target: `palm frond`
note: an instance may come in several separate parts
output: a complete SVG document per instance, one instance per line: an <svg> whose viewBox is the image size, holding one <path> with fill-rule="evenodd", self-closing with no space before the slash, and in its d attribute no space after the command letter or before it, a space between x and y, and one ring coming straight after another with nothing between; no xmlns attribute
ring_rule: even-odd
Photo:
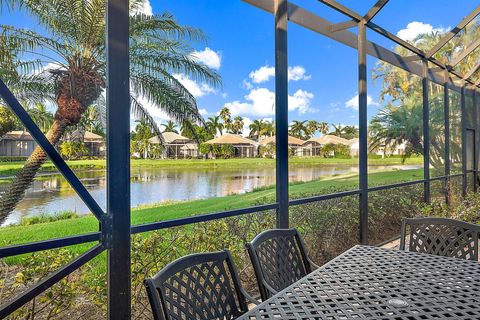
<svg viewBox="0 0 480 320"><path fill-rule="evenodd" d="M156 122L145 107L132 95L131 96L131 111L135 118L138 120L146 122L158 137L162 145L165 145L166 143L163 136L161 131Z"/></svg>

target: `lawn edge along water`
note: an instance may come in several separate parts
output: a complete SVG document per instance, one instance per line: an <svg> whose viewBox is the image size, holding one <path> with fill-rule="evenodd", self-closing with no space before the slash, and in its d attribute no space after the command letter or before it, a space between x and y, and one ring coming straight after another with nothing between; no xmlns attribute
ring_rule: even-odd
<svg viewBox="0 0 480 320"><path fill-rule="evenodd" d="M274 202L275 196L275 185L243 194L173 203L158 204L147 207L136 208L132 210L132 225L182 218L183 217L229 210ZM76 218L28 225L11 226L0 228L0 247L11 245L31 242L98 231L98 223L94 216L89 215ZM340 190L352 190L358 188L358 175L343 175L302 183L290 184L290 199L321 194L326 194ZM413 170L397 170L386 172L370 173L369 178L371 185L383 185L400 182L423 179L423 169L415 169Z"/></svg>
<svg viewBox="0 0 480 320"><path fill-rule="evenodd" d="M141 159L131 159L131 169L147 168L170 169L199 169L222 168L232 169L258 167L275 167L275 159L259 158L234 158L230 159L167 159L163 160ZM358 158L347 158L343 159L339 158L307 157L293 157L289 159L289 167L312 165L354 165L358 164ZM404 163L401 157L395 156L384 158L369 158L369 165L400 165L404 164L411 165L418 165L423 164L423 157L413 157L406 159ZM106 160L72 160L67 162L70 167L74 170L106 170ZM0 162L0 177L9 177L13 176L22 169L24 162ZM59 172L51 162L47 162L41 167L40 172L47 173Z"/></svg>

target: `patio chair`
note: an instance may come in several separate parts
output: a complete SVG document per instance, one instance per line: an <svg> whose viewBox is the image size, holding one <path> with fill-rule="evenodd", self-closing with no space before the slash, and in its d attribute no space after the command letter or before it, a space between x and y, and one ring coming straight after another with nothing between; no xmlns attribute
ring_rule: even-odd
<svg viewBox="0 0 480 320"><path fill-rule="evenodd" d="M411 251L430 254L478 261L478 256L479 234L480 226L473 224L461 221L444 218L404 218L402 224L401 235L400 250L406 250L407 227L409 227L409 232L408 251Z"/></svg>
<svg viewBox="0 0 480 320"><path fill-rule="evenodd" d="M153 277L144 281L155 320L186 319L235 319L247 311L246 298L254 303L258 303L249 296L241 286L238 275L229 251L225 250L217 252L192 254L178 259L169 264Z"/></svg>
<svg viewBox="0 0 480 320"><path fill-rule="evenodd" d="M252 262L262 300L265 300L297 281L319 267L308 258L302 238L296 229L275 229L265 231L256 236L251 243L247 243L246 247Z"/></svg>

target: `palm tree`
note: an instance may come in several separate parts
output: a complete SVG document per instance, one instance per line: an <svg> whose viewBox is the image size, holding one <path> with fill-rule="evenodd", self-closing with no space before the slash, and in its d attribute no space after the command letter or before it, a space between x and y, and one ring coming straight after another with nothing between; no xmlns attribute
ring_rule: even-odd
<svg viewBox="0 0 480 320"><path fill-rule="evenodd" d="M164 125L163 123L164 128L163 133L166 132L170 132L177 133L178 135L177 125L172 120L168 120Z"/></svg>
<svg viewBox="0 0 480 320"><path fill-rule="evenodd" d="M267 136L271 136L275 135L275 123L270 121L265 121L264 124L263 130L263 134Z"/></svg>
<svg viewBox="0 0 480 320"><path fill-rule="evenodd" d="M237 134L242 134L244 123L244 121L242 117L240 116L236 116L233 121L232 126L232 133Z"/></svg>
<svg viewBox="0 0 480 320"><path fill-rule="evenodd" d="M334 130L331 132L329 133L336 136L342 136L344 129L344 127L340 124L337 125L333 124L332 125Z"/></svg>
<svg viewBox="0 0 480 320"><path fill-rule="evenodd" d="M294 120L291 124L290 127L290 135L291 135L300 139L306 139L307 134L308 130L306 126L307 120L303 121Z"/></svg>
<svg viewBox="0 0 480 320"><path fill-rule="evenodd" d="M357 127L348 125L344 127L340 136L343 138L348 139L358 138L359 134L359 130Z"/></svg>
<svg viewBox="0 0 480 320"><path fill-rule="evenodd" d="M105 111L106 111L104 107L99 105L92 105L87 108L86 112L82 116L79 125L85 128L85 130L96 133L104 133L104 129L106 126L106 116Z"/></svg>
<svg viewBox="0 0 480 320"><path fill-rule="evenodd" d="M314 120L309 120L306 125L307 131L306 130L307 135L306 138L308 139L315 135L315 134L320 127L320 123L318 121Z"/></svg>
<svg viewBox="0 0 480 320"><path fill-rule="evenodd" d="M29 96L28 90L35 98L54 100L57 108L52 125L46 134L47 139L56 146L68 127L78 124L87 107L102 99L101 93L105 88L106 79L105 20L106 6L103 0L80 1L76 0L9 0L13 7L26 12L36 19L39 27L46 31L41 34L31 30L20 29L12 26L0 25L0 32L2 36L0 55L1 77L25 96ZM220 77L215 72L191 58L192 48L188 45L188 41L205 39L203 33L197 29L179 25L169 13L150 16L140 13L130 16L130 68L131 110L137 119L143 119L160 136L160 130L140 98L147 100L153 107L160 108L174 120L180 123L187 119L201 121L195 98L172 74L179 73L187 75L192 79L202 81L214 86L220 85ZM48 159L41 148L37 147L0 200L0 217L4 218L15 206L23 196L39 168ZM144 0L130 0L130 12L138 12L143 4Z"/></svg>
<svg viewBox="0 0 480 320"><path fill-rule="evenodd" d="M220 110L219 115L220 119L221 118L223 122L223 126L226 130L227 132L231 132L233 128L233 124L231 118L231 113L229 109L230 108L224 107Z"/></svg>
<svg viewBox="0 0 480 320"><path fill-rule="evenodd" d="M28 107L28 104L27 107L27 111L30 116L44 133L48 131L48 130L51 126L54 120L53 114L49 112L46 108L45 104L41 103L35 103L33 107Z"/></svg>
<svg viewBox="0 0 480 320"><path fill-rule="evenodd" d="M379 62L373 72L373 78L382 80L381 102L387 96L391 98L392 102L386 105L372 121L369 129L372 130L370 148L374 148L381 143L393 147L401 143L407 143L406 157L415 154L423 154L423 143L422 132L423 128L422 105L422 87L420 78L384 62ZM430 130L430 161L435 169L444 170L444 158L445 145L444 136L443 87L430 82L429 91L430 99L430 112L429 116ZM472 42L480 37L480 30L477 23L470 23L465 29L461 36L454 37L434 56L445 64L451 61L464 51ZM437 31L418 35L413 41L421 50L428 51L444 36ZM460 124L452 125L451 121L450 135L451 139L450 144L451 159L461 159L461 143L456 141L460 141L461 129ZM480 58L480 51L476 50L463 60L456 66L457 70L464 73L472 68ZM455 106L459 107L459 94L449 91L451 112ZM401 56L409 51L399 46L394 49ZM455 121L455 116L450 119ZM456 113L461 114L457 109Z"/></svg>
<svg viewBox="0 0 480 320"><path fill-rule="evenodd" d="M213 135L215 136L219 131L220 135L223 135L223 130L224 126L223 125L220 121L220 117L218 116L211 116L213 117L209 117L207 122L206 125L207 130Z"/></svg>
<svg viewBox="0 0 480 320"><path fill-rule="evenodd" d="M320 123L319 124L318 129L322 135L326 135L330 131L330 127L328 123L326 122L322 122Z"/></svg>
<svg viewBox="0 0 480 320"><path fill-rule="evenodd" d="M255 120L249 125L249 131L250 129L249 136L250 138L254 138L258 141L260 138L260 137L264 132L265 126L265 122L262 120L257 120L259 119Z"/></svg>

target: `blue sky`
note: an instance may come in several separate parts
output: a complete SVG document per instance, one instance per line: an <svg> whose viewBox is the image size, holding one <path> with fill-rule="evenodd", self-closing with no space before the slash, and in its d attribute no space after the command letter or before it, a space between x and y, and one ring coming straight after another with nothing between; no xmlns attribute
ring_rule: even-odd
<svg viewBox="0 0 480 320"><path fill-rule="evenodd" d="M182 75L177 75L197 98L198 105L205 117L216 114L223 106L228 106L234 114L246 118L246 125L253 119L274 117L273 111L274 81L273 77L274 49L273 19L272 15L239 0L151 0L145 6L145 10L155 13L167 11L173 14L180 23L198 27L208 35L207 43L193 43L198 59L217 70L223 78L222 88L213 88L201 83L196 83ZM291 23L289 27L289 51L290 79L289 86L290 104L289 121L312 119L334 123L358 125L357 98L357 51ZM453 26L478 5L476 0L464 0L454 3L448 0L391 0L373 21L405 39L413 37L418 33L438 29L447 29ZM315 0L295 0L294 3L312 11L333 22L341 22L348 19ZM374 115L381 106L378 98L380 83L369 82L369 116ZM33 27L31 20L18 14L8 15L2 13L2 23ZM342 4L350 6L362 15L376 0L340 0ZM392 49L393 43L369 31L368 39ZM368 64L369 76L377 61L369 57ZM159 122L165 121L163 113L153 111Z"/></svg>

